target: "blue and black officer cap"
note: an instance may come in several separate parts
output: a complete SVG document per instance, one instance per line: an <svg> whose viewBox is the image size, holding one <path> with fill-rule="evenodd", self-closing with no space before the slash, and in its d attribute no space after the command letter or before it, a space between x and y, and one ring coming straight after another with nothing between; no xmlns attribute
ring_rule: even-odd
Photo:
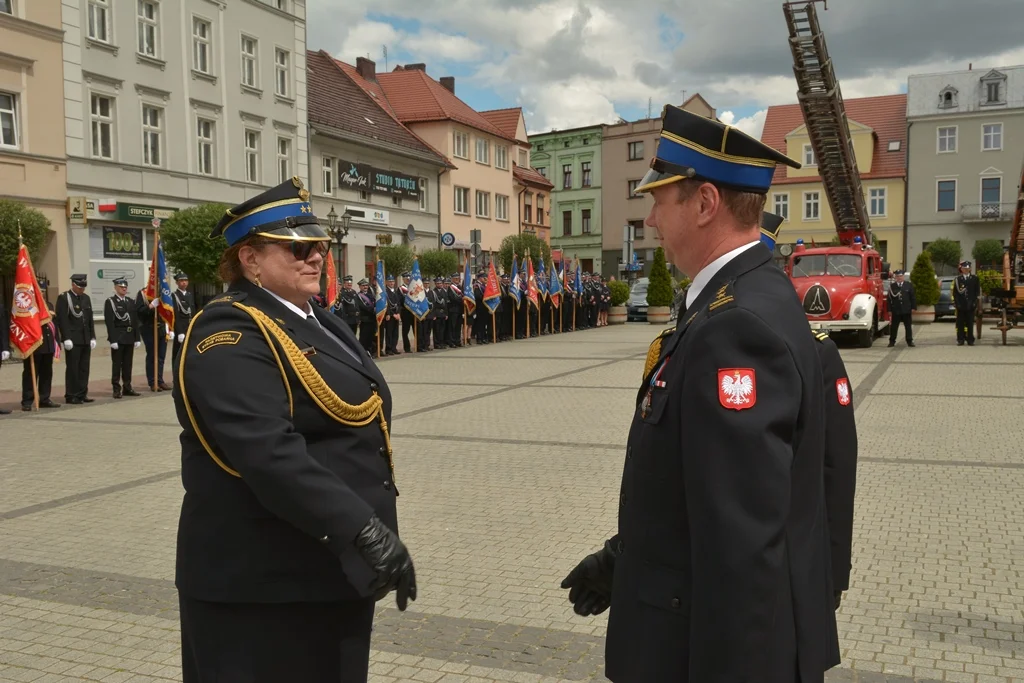
<svg viewBox="0 0 1024 683"><path fill-rule="evenodd" d="M760 228L760 241L770 250L774 250L784 219L782 216L768 212L763 212Z"/></svg>
<svg viewBox="0 0 1024 683"><path fill-rule="evenodd" d="M971 263L969 260L965 260L960 263L959 265L960 269L971 268Z"/></svg>
<svg viewBox="0 0 1024 683"><path fill-rule="evenodd" d="M116 278L112 281L113 285L127 287L128 283L127 279L123 277L118 277L120 278Z"/></svg>
<svg viewBox="0 0 1024 683"><path fill-rule="evenodd" d="M801 164L734 127L667 104L663 112L663 127L651 167L634 192L638 194L685 179L701 180L739 191L761 194L767 194L773 178L776 165L781 163L799 169Z"/></svg>
<svg viewBox="0 0 1024 683"><path fill-rule="evenodd" d="M211 236L223 235L230 247L247 238L257 235L265 238L290 241L330 241L330 238L320 225L309 202L309 194L298 177L294 177L228 210L212 231Z"/></svg>
<svg viewBox="0 0 1024 683"><path fill-rule="evenodd" d="M189 276L185 273L181 271L179 271L174 274L174 281L189 281Z"/></svg>

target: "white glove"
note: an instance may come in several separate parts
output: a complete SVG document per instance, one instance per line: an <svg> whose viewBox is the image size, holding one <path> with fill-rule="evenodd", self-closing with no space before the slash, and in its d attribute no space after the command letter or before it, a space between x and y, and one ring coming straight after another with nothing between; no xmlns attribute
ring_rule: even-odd
<svg viewBox="0 0 1024 683"><path fill-rule="evenodd" d="M179 333L177 336L177 342L179 343L183 343L185 335L183 333Z"/></svg>
<svg viewBox="0 0 1024 683"><path fill-rule="evenodd" d="M111 343L110 346L111 350L118 350L118 343Z"/></svg>
<svg viewBox="0 0 1024 683"><path fill-rule="evenodd" d="M141 345L141 343L140 341L136 341L135 343L134 341L134 348L138 349Z"/></svg>
<svg viewBox="0 0 1024 683"><path fill-rule="evenodd" d="M11 355L9 351L3 351L1 352L0 353L0 361L7 361L10 357Z"/></svg>
<svg viewBox="0 0 1024 683"><path fill-rule="evenodd" d="M156 309L159 304L159 299L154 298L148 306L152 309Z"/></svg>
<svg viewBox="0 0 1024 683"><path fill-rule="evenodd" d="M69 340L64 340L63 344L66 350L70 350L74 347L73 341Z"/></svg>
<svg viewBox="0 0 1024 683"><path fill-rule="evenodd" d="M90 341L90 349L95 349L96 345L96 341L97 340L93 339L91 340Z"/></svg>

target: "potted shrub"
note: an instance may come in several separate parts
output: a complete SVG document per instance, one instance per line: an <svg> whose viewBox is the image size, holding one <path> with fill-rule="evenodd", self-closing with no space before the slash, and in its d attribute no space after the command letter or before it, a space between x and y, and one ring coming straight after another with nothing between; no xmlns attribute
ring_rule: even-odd
<svg viewBox="0 0 1024 683"><path fill-rule="evenodd" d="M628 300L630 291L629 285L626 282L618 280L614 280L608 283L611 298L608 319L608 324L625 324L627 316L627 310L625 304Z"/></svg>
<svg viewBox="0 0 1024 683"><path fill-rule="evenodd" d="M654 258L649 277L648 289L646 298L648 305L647 319L652 324L665 324L669 322L673 297L672 280L666 264L663 248L658 247L655 252Z"/></svg>
<svg viewBox="0 0 1024 683"><path fill-rule="evenodd" d="M934 306L938 301L940 292L938 283L932 262L931 255L928 251L922 251L917 258L910 274L910 279L915 291L917 310L912 313L912 322L917 323L929 323L935 320Z"/></svg>

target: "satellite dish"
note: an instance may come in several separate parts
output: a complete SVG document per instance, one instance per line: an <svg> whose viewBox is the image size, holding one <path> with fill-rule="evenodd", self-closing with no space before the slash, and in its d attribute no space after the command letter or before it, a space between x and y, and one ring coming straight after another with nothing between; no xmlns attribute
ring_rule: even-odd
<svg viewBox="0 0 1024 683"><path fill-rule="evenodd" d="M406 237L409 242L415 241L416 237L415 227L411 224L408 224L406 231Z"/></svg>
<svg viewBox="0 0 1024 683"><path fill-rule="evenodd" d="M782 255L787 257L792 254L793 250L792 246L789 244L780 245L779 250Z"/></svg>

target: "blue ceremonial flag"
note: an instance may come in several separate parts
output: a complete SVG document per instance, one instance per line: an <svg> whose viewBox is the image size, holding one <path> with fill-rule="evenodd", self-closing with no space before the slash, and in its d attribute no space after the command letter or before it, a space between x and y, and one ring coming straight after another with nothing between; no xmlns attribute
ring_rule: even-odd
<svg viewBox="0 0 1024 683"><path fill-rule="evenodd" d="M418 320L422 321L430 311L430 304L426 297L421 274L418 262L415 258L411 273L410 281L404 304L406 309L412 313Z"/></svg>
<svg viewBox="0 0 1024 683"><path fill-rule="evenodd" d="M543 301L547 298L548 292L548 281L543 256L540 260L538 272L536 278L538 293L541 301Z"/></svg>
<svg viewBox="0 0 1024 683"><path fill-rule="evenodd" d="M471 272L470 261L466 260L462 288L463 296L463 300L466 310L466 314L470 315L474 313L476 304L473 286L473 281Z"/></svg>
<svg viewBox="0 0 1024 683"><path fill-rule="evenodd" d="M517 306L520 305L522 293L520 285L520 278L518 268L517 256L514 254L510 278L511 276L511 281L509 289L509 293L515 298Z"/></svg>
<svg viewBox="0 0 1024 683"><path fill-rule="evenodd" d="M551 272L549 287L549 296L553 306L559 309L562 291L561 280L556 269L553 264Z"/></svg>
<svg viewBox="0 0 1024 683"><path fill-rule="evenodd" d="M386 315L387 305L387 296L385 287L384 272L384 265L382 260L378 260L376 269L375 284L376 291L375 298L375 313L378 326L382 324Z"/></svg>
<svg viewBox="0 0 1024 683"><path fill-rule="evenodd" d="M157 297L160 302L157 307L159 316L167 325L169 329L173 331L175 316L175 309L168 280L166 262L162 243L157 232L155 239L156 243L150 270L148 283L143 295L148 303Z"/></svg>
<svg viewBox="0 0 1024 683"><path fill-rule="evenodd" d="M579 261L577 261L574 287L577 295L582 296L583 292L582 278L580 265Z"/></svg>

